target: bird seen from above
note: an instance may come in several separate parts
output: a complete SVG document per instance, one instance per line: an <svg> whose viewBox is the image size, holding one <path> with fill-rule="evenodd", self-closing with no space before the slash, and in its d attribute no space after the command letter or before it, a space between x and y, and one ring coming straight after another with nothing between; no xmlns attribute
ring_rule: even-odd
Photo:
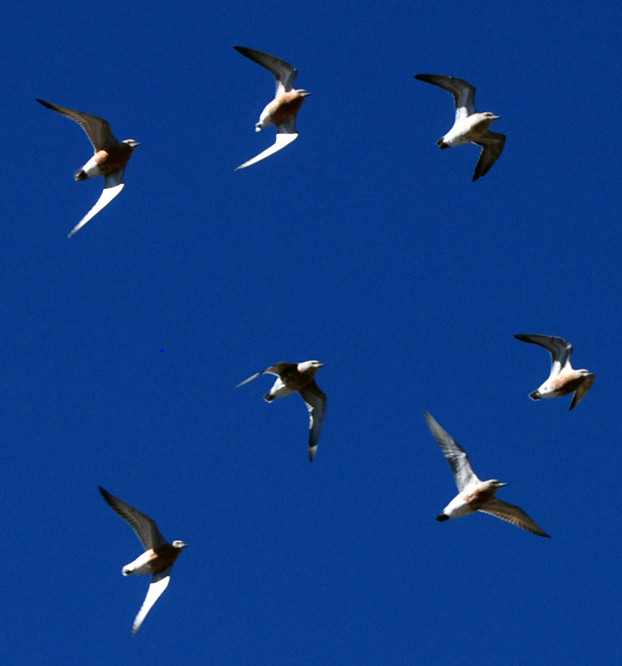
<svg viewBox="0 0 622 666"><path fill-rule="evenodd" d="M270 71L276 78L276 93L274 98L263 110L258 121L255 126L257 133L266 127L275 126L277 131L274 144L251 159L238 166L236 170L245 168L262 160L284 148L298 137L298 131L296 127L296 117L306 97L312 93L302 89L295 89L294 86L298 70L282 59L257 50L239 46L233 46L238 52Z"/></svg>
<svg viewBox="0 0 622 666"><path fill-rule="evenodd" d="M150 574L152 578L146 597L133 623L132 634L136 635L142 623L152 607L168 586L172 567L183 549L188 546L182 541L176 540L171 543L167 542L161 535L155 522L143 513L113 495L100 486L99 491L111 508L127 521L134 530L146 551L132 562L124 566L122 572L124 576L139 574Z"/></svg>
<svg viewBox="0 0 622 666"><path fill-rule="evenodd" d="M436 421L426 410L425 417L432 433L441 448L454 475L459 493L443 510L437 518L438 521L445 521L454 518L469 515L477 511L484 512L511 523L527 531L540 536L546 537L550 536L541 528L519 507L497 499L495 495L499 488L508 485L496 479L481 481L473 471L467 454L458 444Z"/></svg>
<svg viewBox="0 0 622 666"><path fill-rule="evenodd" d="M71 231L69 237L73 235L114 199L124 187L124 174L125 168L134 150L140 143L132 139L127 139L121 142L116 139L112 133L108 121L88 113L77 111L38 99L39 103L48 108L75 121L83 128L94 148L94 155L74 175L75 181L82 181L92 177L104 175L104 188L97 202Z"/></svg>
<svg viewBox="0 0 622 666"><path fill-rule="evenodd" d="M550 351L552 363L550 374L546 381L535 391L530 394L530 398L535 401L542 399L560 397L575 392L568 411L570 411L580 403L594 383L596 378L595 374L585 369L574 369L571 364L571 359L573 348L571 344L559 337L535 334L516 334L514 337L522 341L538 345Z"/></svg>
<svg viewBox="0 0 622 666"><path fill-rule="evenodd" d="M280 362L257 373L240 383L237 387L244 385L263 374L271 374L278 377L270 390L264 397L267 402L271 402L278 398L297 392L301 395L309 411L310 421L309 429L308 452L309 460L313 461L317 448L326 410L327 396L317 385L315 379L316 373L323 364L315 360L310 360L296 364L284 362Z"/></svg>
<svg viewBox="0 0 622 666"><path fill-rule="evenodd" d="M475 106L475 87L460 78L433 74L417 74L414 78L437 86L451 93L455 102L455 121L453 127L436 143L440 148L444 149L469 143L473 143L482 147L472 180L475 181L486 174L501 154L504 148L506 136L489 130L491 123L501 117L489 112L477 113Z"/></svg>

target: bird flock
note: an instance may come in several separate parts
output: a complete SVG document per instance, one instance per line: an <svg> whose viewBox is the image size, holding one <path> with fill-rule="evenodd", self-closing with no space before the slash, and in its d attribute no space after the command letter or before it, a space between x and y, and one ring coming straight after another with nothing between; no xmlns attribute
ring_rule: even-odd
<svg viewBox="0 0 622 666"><path fill-rule="evenodd" d="M436 518L440 522L481 511L497 517L538 536L550 537L522 508L496 498L497 491L507 484L496 479L481 481L474 472L466 452L439 424L428 411L424 411L425 418L451 469L459 492ZM86 133L94 148L94 154L74 175L76 182L104 175L104 187L99 199L69 233L70 238L110 203L123 190L125 168L139 142L132 139L118 141L112 133L108 121L94 115L37 99L40 104L77 122ZM145 549L141 555L122 568L123 575L145 574L152 576L146 597L133 623L132 634L136 634L152 607L168 586L172 567L187 544L179 540L168 542L161 534L154 520L99 486L100 493L111 508L130 524ZM475 87L463 79L435 74L418 74L413 78L439 87L451 93L455 106L455 119L452 128L436 142L441 150L474 142L482 148L471 180L477 180L487 174L503 151L506 137L489 129L492 122L500 117L491 112L477 112L475 105ZM277 130L273 145L235 168L240 170L255 164L283 149L298 137L296 117L310 91L295 88L297 69L278 57L247 47L235 46L236 51L270 71L276 79L276 95L264 108L254 129L258 132L273 125ZM327 395L316 385L315 376L323 364L315 359L298 363L278 362L242 381L238 388L267 373L278 377L264 398L268 403L297 391L306 404L309 414L308 459L314 461L327 407ZM550 352L552 362L549 376L529 397L533 400L573 395L569 409L574 409L583 399L595 381L595 375L585 369L574 369L571 364L572 345L560 337L537 334L516 334L518 340L541 346Z"/></svg>

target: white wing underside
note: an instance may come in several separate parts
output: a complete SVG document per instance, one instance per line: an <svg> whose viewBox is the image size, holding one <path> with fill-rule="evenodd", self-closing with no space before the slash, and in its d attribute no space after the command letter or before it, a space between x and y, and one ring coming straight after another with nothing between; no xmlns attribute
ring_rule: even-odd
<svg viewBox="0 0 622 666"><path fill-rule="evenodd" d="M252 165L264 159L281 150L298 138L298 133L282 133L278 132L276 136L274 144L251 159L237 167L236 170L242 169Z"/></svg>
<svg viewBox="0 0 622 666"><path fill-rule="evenodd" d="M170 581L170 568L159 574L154 575L145 599L134 621L132 632L135 636L142 623L155 603L166 589Z"/></svg>
<svg viewBox="0 0 622 666"><path fill-rule="evenodd" d="M69 238L82 228L88 222L104 208L121 192L124 187L124 183L122 181L123 173L120 174L121 182L119 182L119 173L117 173L106 177L105 182L105 186L97 202L72 230L68 236Z"/></svg>

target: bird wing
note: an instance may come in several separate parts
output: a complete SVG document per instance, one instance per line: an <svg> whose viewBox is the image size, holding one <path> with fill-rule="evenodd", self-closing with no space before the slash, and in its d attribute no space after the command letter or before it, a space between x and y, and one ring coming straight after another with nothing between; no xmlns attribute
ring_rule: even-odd
<svg viewBox="0 0 622 666"><path fill-rule="evenodd" d="M595 374L591 373L586 375L585 379L578 387L575 392L571 403L569 408L569 412L571 410L580 403L594 383L596 378Z"/></svg>
<svg viewBox="0 0 622 666"><path fill-rule="evenodd" d="M496 498L493 498L484 504L479 510L506 521L527 531L540 536L547 537L551 537L546 532L533 521L520 507L503 501Z"/></svg>
<svg viewBox="0 0 622 666"><path fill-rule="evenodd" d="M236 384L236 388L238 388L252 381L261 375L266 371L261 371L254 374L237 385Z"/></svg>
<svg viewBox="0 0 622 666"><path fill-rule="evenodd" d="M276 95L290 91L294 86L297 74L297 69L285 61L275 56L257 50L239 46L234 46L234 48L243 55L272 72L276 79Z"/></svg>
<svg viewBox="0 0 622 666"><path fill-rule="evenodd" d="M132 634L135 636L147 615L155 603L168 586L170 579L170 574L172 567L168 567L167 569L152 576L152 581L149 586L147 594L143 603L133 623Z"/></svg>
<svg viewBox="0 0 622 666"><path fill-rule="evenodd" d="M105 185L99 198L95 204L71 231L67 237L71 237L104 208L121 192L124 187L123 176L124 168L117 171L113 174L108 174L105 178Z"/></svg>
<svg viewBox="0 0 622 666"><path fill-rule="evenodd" d="M296 120L294 116L286 121L276 126L277 133L289 135L298 135L298 131L296 125ZM284 145L294 140L294 139L289 140Z"/></svg>
<svg viewBox="0 0 622 666"><path fill-rule="evenodd" d="M535 334L516 334L514 337L522 341L538 345L546 349L550 352L552 360L551 373L551 377L557 376L563 368L570 365L570 361L573 349L572 345L563 339L559 337Z"/></svg>
<svg viewBox="0 0 622 666"><path fill-rule="evenodd" d="M454 475L457 486L460 492L471 485L480 481L472 468L466 452L457 443L436 421L427 411L424 412L429 428L442 450Z"/></svg>
<svg viewBox="0 0 622 666"><path fill-rule="evenodd" d="M110 493L100 486L99 488L100 492L108 504L123 518L128 522L135 532L146 550L158 547L167 543L160 533L156 524L152 519L133 507Z"/></svg>
<svg viewBox="0 0 622 666"><path fill-rule="evenodd" d="M437 86L450 92L454 98L456 110L456 121L463 119L476 112L475 103L475 96L476 88L469 83L461 79L456 77L432 74L417 74L414 78Z"/></svg>
<svg viewBox="0 0 622 666"><path fill-rule="evenodd" d="M37 98L37 101L44 106L61 114L77 122L83 128L94 148L95 152L117 144L118 142L112 133L108 121L94 115L74 110L61 106L53 104Z"/></svg>
<svg viewBox="0 0 622 666"><path fill-rule="evenodd" d="M298 138L298 133L281 133L280 127L284 127L279 125L278 132L276 135L274 144L246 162L238 166L235 170L239 170L252 165L264 159L281 150Z"/></svg>
<svg viewBox="0 0 622 666"><path fill-rule="evenodd" d="M486 174L501 154L503 150L506 139L505 135L496 132L488 131L477 140L473 142L482 147L473 177L473 182Z"/></svg>
<svg viewBox="0 0 622 666"><path fill-rule="evenodd" d="M326 394L319 388L314 379L299 391L309 411L310 421L309 429L310 428L308 445L309 449L309 460L312 461L316 452L325 416L327 400Z"/></svg>
<svg viewBox="0 0 622 666"><path fill-rule="evenodd" d="M285 362L280 362L254 374L237 385L236 388L238 388L252 381L258 377L263 374L271 374L279 377L282 372L288 369L295 369L297 365Z"/></svg>

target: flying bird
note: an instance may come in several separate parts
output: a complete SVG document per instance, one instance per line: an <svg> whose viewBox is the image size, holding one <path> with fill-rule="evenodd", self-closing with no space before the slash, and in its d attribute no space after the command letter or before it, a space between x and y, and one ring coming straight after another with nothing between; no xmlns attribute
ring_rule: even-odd
<svg viewBox="0 0 622 666"><path fill-rule="evenodd" d="M76 181L82 181L100 175L104 175L104 188L97 202L72 230L67 237L71 237L116 197L124 187L124 174L125 168L134 150L140 143L132 139L127 139L121 142L116 139L112 133L108 121L90 114L74 110L37 99L40 104L65 116L75 121L83 128L94 148L94 155L82 168L75 172L74 177Z"/></svg>
<svg viewBox="0 0 622 666"><path fill-rule="evenodd" d="M257 133L267 126L276 126L277 133L274 144L251 159L238 166L236 170L245 168L262 160L284 148L298 137L298 131L296 127L296 117L306 97L312 93L302 89L295 89L294 86L298 70L288 63L281 59L260 51L240 46L233 46L238 52L262 66L274 74L276 81L276 92L275 97L263 110L255 127Z"/></svg>
<svg viewBox="0 0 622 666"><path fill-rule="evenodd" d="M530 394L530 398L535 401L544 398L553 398L567 395L574 392L569 411L580 403L594 383L596 378L594 374L585 369L574 369L571 364L571 357L573 348L571 344L559 337L535 334L516 334L514 337L522 341L539 345L550 351L552 362L550 374L546 381L535 391Z"/></svg>
<svg viewBox="0 0 622 666"><path fill-rule="evenodd" d="M253 375L239 384L236 388L248 383L260 376L267 373L278 377L271 389L264 397L267 402L271 402L278 398L297 392L301 395L309 411L310 419L308 449L309 460L312 461L315 455L325 415L327 400L326 394L318 387L314 378L317 372L324 364L314 360L297 363L280 362L265 369Z"/></svg>
<svg viewBox="0 0 622 666"><path fill-rule="evenodd" d="M183 549L188 545L178 539L170 543L165 540L160 533L156 524L152 519L110 493L100 486L99 490L106 501L118 514L128 522L135 532L146 550L143 554L130 563L124 566L122 572L124 576L138 574L151 574L152 578L146 597L134 621L132 632L135 636L142 623L152 607L168 586L172 567Z"/></svg>
<svg viewBox="0 0 622 666"><path fill-rule="evenodd" d="M442 450L454 475L459 493L443 510L437 518L438 521L445 521L454 518L469 515L477 511L481 511L497 517L534 534L545 537L550 537L519 507L495 498L496 491L507 484L495 479L481 481L473 471L467 454L458 444L436 421L426 410L424 413L429 427Z"/></svg>
<svg viewBox="0 0 622 666"><path fill-rule="evenodd" d="M475 181L486 174L503 151L506 136L489 130L491 123L500 117L490 112L478 113L475 107L475 87L460 78L433 74L417 74L414 78L440 87L450 92L454 98L456 110L454 126L442 138L437 141L437 145L442 149L469 143L474 143L482 147L472 180Z"/></svg>

